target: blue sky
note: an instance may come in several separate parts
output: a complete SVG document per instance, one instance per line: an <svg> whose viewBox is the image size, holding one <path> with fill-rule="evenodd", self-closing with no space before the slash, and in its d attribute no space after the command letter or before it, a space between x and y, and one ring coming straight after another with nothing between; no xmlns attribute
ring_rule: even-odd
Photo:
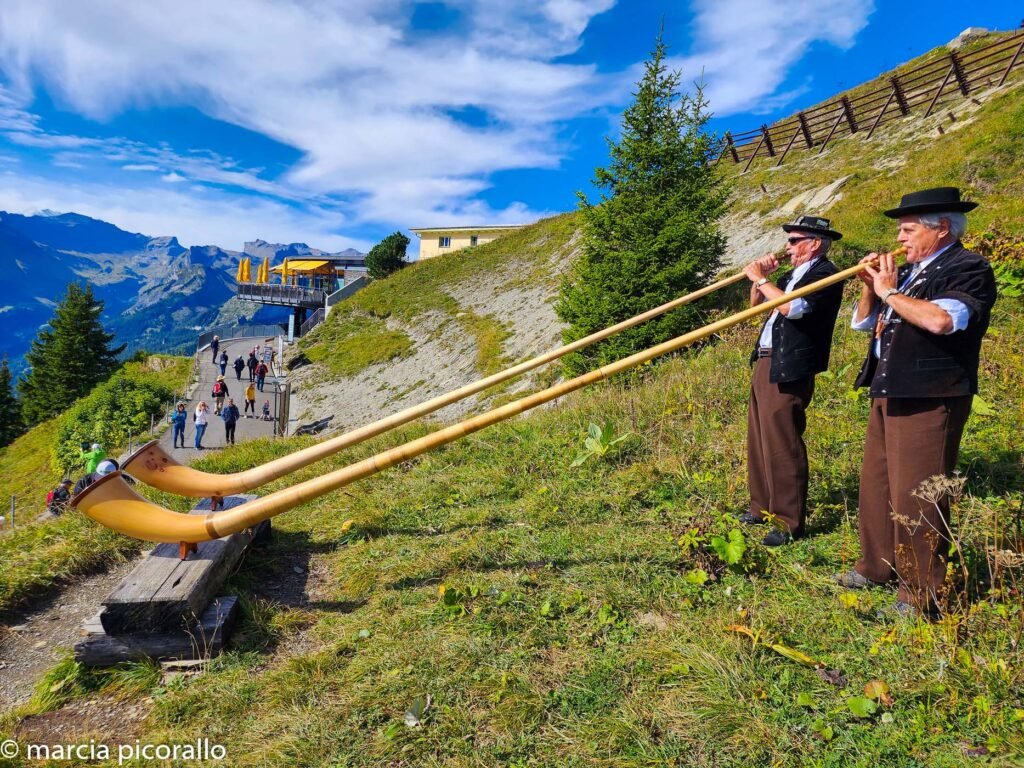
<svg viewBox="0 0 1024 768"><path fill-rule="evenodd" d="M245 240L302 241L327 249L366 248L393 230L418 226L518 223L575 207L575 191L589 190L593 169L606 161L605 136L612 135L662 22L674 65L689 83L704 70L716 130L746 130L814 103L952 39L967 26L1013 29L1024 19L1024 7L1016 0L900 2L893 0L552 0L512 3L496 0L417 3L404 0L235 0L229 3L116 0L5 0L0 6L0 209L24 213L47 209L84 213L151 236L175 234L187 245L210 244L239 250Z"/></svg>

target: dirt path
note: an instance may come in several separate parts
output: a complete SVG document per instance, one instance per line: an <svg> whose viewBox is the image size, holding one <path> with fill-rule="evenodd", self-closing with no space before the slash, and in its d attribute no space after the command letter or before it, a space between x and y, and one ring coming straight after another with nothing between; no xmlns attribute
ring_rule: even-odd
<svg viewBox="0 0 1024 768"><path fill-rule="evenodd" d="M37 681L68 651L80 635L83 623L98 610L100 603L125 576L134 565L133 561L121 564L103 573L92 575L52 596L44 604L36 603L34 611L20 617L21 623L10 626L0 626L0 712L28 701Z"/></svg>

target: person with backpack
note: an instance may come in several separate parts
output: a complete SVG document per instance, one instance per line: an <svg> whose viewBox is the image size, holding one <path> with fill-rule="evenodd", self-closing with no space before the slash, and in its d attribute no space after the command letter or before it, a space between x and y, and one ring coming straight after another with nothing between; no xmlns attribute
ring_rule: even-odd
<svg viewBox="0 0 1024 768"><path fill-rule="evenodd" d="M264 385L266 376L269 370L267 365L263 362L260 362L257 367L256 372L256 387L258 391L263 392L264 390Z"/></svg>
<svg viewBox="0 0 1024 768"><path fill-rule="evenodd" d="M185 431L187 419L186 407L184 403L179 402L170 417L170 421L173 427L173 447L177 449L180 436L181 448L185 448Z"/></svg>
<svg viewBox="0 0 1024 768"><path fill-rule="evenodd" d="M225 424L225 444L235 445L235 433L237 422L240 416L237 406L234 403L233 399L228 399L227 405L222 408L221 417Z"/></svg>
<svg viewBox="0 0 1024 768"><path fill-rule="evenodd" d="M46 503L47 511L56 516L61 514L65 511L67 503L70 502L72 482L69 478L64 478L57 487L49 492L47 496Z"/></svg>
<svg viewBox="0 0 1024 768"><path fill-rule="evenodd" d="M219 361L220 373L222 376L226 374L226 369L229 361L229 357L226 350L225 350L220 353Z"/></svg>
<svg viewBox="0 0 1024 768"><path fill-rule="evenodd" d="M242 371L246 368L246 364L242 356L240 354L235 360L233 364L234 369L236 373L236 377L238 381L242 381L241 380Z"/></svg>
<svg viewBox="0 0 1024 768"><path fill-rule="evenodd" d="M223 375L219 375L214 383L212 390L211 395L215 402L215 415L219 415L223 407L225 398L230 395Z"/></svg>
<svg viewBox="0 0 1024 768"><path fill-rule="evenodd" d="M193 419L196 428L194 445L197 450L202 450L203 446L201 444L203 436L209 422L209 410L205 401L201 401L197 406L193 415Z"/></svg>
<svg viewBox="0 0 1024 768"><path fill-rule="evenodd" d="M220 344L219 340L219 336L214 335L213 339L211 343L211 347L213 358L213 362L216 366L218 358L218 352Z"/></svg>
<svg viewBox="0 0 1024 768"><path fill-rule="evenodd" d="M256 355L255 350L250 352L246 365L247 364L249 376L249 382L255 382L255 372L259 362Z"/></svg>
<svg viewBox="0 0 1024 768"><path fill-rule="evenodd" d="M250 383L245 390L245 398L244 413L246 414L246 418L255 418L255 394L256 390L255 383ZM249 414L251 410L251 417Z"/></svg>

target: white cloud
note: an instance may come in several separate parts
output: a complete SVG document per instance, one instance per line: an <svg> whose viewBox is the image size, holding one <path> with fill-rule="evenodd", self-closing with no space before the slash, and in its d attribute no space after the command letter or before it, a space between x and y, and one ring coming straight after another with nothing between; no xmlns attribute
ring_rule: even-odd
<svg viewBox="0 0 1024 768"><path fill-rule="evenodd" d="M804 57L813 43L823 42L845 49L852 45L874 9L874 0L693 0L695 13L692 36L696 43L689 55L672 60L671 67L682 69L686 79L698 79L703 69L713 112L719 117L745 111L761 111L782 106L805 91L804 86L776 95L794 64Z"/></svg>
<svg viewBox="0 0 1024 768"><path fill-rule="evenodd" d="M369 222L398 226L527 221L539 214L520 202L495 210L479 200L493 173L508 169L555 168L571 148L558 141L563 121L625 104L637 69L605 75L592 65L566 63L560 58L577 51L590 20L612 7L616 0L536 0L520 4L499 0L446 0L446 9L459 15L457 23L438 31L412 29L413 2L405 0L237 0L233 2L104 0L70 4L64 0L5 0L0 5L0 87L0 130L12 144L62 154L63 163L89 163L80 154L130 174L150 170L166 181L205 185L201 198L247 207L256 199L276 213L283 230L296 223L295 203L307 208L312 224L350 227ZM815 40L849 46L871 11L872 0L693 0L695 45L690 55L676 60L689 79L705 69L716 115L758 107L779 90L789 69ZM97 138L47 132L27 107L42 84L60 107L101 121L128 110L189 104L211 117L249 129L300 151L302 157L293 167L271 174L217 154L186 154L124 138ZM177 230L192 229L195 242L212 241L219 225L203 229L198 215ZM127 212L132 200L114 201L105 194L112 211ZM221 222L260 219L222 212ZM168 211L162 226L139 227L156 233L174 222ZM191 217L195 209L178 200L174 210ZM151 195L165 195L185 184L171 183ZM469 122L454 116L468 111L480 119Z"/></svg>

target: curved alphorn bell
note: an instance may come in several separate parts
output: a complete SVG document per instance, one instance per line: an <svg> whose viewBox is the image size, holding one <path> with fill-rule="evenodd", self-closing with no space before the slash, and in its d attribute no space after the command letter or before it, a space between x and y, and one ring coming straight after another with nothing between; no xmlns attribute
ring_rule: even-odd
<svg viewBox="0 0 1024 768"><path fill-rule="evenodd" d="M241 531L320 496L419 455L628 369L682 348L746 320L856 275L865 269L866 264L859 264L778 298L760 304L585 374L321 476L272 493L241 505L204 516L179 514L148 501L129 486L119 471L100 479L71 500L71 505L101 524L118 532L145 540L186 544L215 539Z"/></svg>
<svg viewBox="0 0 1024 768"><path fill-rule="evenodd" d="M745 275L740 272L595 333L502 371L379 420L253 468L230 474L219 474L204 472L179 463L154 440L142 446L124 461L121 469L149 486L179 495L198 498L207 497L218 500L226 496L251 490L359 443L433 412L458 401L656 317L744 279Z"/></svg>

